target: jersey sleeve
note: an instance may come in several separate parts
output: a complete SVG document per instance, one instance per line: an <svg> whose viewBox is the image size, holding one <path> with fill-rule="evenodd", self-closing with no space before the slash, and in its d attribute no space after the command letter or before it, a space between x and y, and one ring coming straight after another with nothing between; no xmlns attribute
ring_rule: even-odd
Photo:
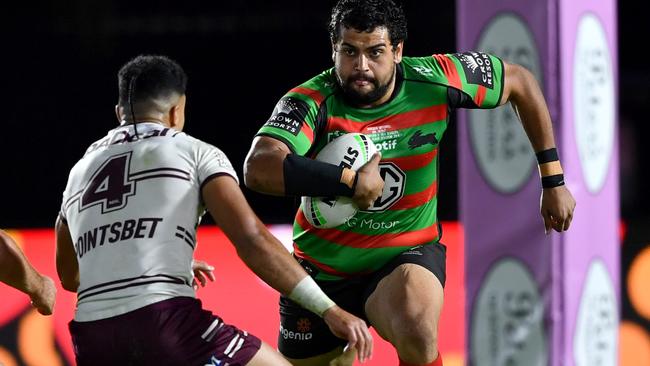
<svg viewBox="0 0 650 366"><path fill-rule="evenodd" d="M81 197L82 191L75 187L75 177L79 175L77 174L79 162L69 171L68 176L67 183L62 195L62 199L59 214L60 217L67 226L68 222L68 215L70 207Z"/></svg>
<svg viewBox="0 0 650 366"><path fill-rule="evenodd" d="M68 190L67 186L66 189L63 191L61 204L59 214L59 216L63 222L67 225L67 211L66 213L67 207L67 202L69 201L69 197L70 195L68 191Z"/></svg>
<svg viewBox="0 0 650 366"><path fill-rule="evenodd" d="M310 150L315 138L315 131L318 131L318 116L320 107L324 100L326 91L321 88L320 85L325 76L321 76L311 80L304 84L291 90L281 98L275 107L270 117L257 133L257 136L269 136L284 142L293 152L304 156Z"/></svg>
<svg viewBox="0 0 650 366"><path fill-rule="evenodd" d="M199 146L198 162L197 167L198 181L201 187L211 179L223 175L228 175L234 178L239 183L238 177L230 161L224 152L217 148L207 143L201 143Z"/></svg>
<svg viewBox="0 0 650 366"><path fill-rule="evenodd" d="M464 94L463 104L451 107L463 107L489 109L497 107L503 94L504 80L504 73L503 60L493 55L481 52L465 52L452 54L435 54L429 57L416 58L411 60L411 68L416 77L425 78L433 82L443 84L455 89Z"/></svg>

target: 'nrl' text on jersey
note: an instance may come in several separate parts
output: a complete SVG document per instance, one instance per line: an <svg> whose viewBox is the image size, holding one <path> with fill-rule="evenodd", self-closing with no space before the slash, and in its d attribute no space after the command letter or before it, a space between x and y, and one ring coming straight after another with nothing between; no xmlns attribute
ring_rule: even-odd
<svg viewBox="0 0 650 366"><path fill-rule="evenodd" d="M331 229L319 229L311 226L299 208L294 224L294 252L297 257L305 259L319 267L318 279L335 279L374 271L398 254L414 246L439 240L441 234L437 219L438 147L447 126L450 112L455 108L493 108L498 105L503 89L503 62L495 56L477 52L468 52L415 58L405 57L398 66L395 90L389 101L377 107L365 109L354 108L345 103L341 90L337 87L333 68L324 72L290 91L279 101L268 122L257 133L273 137L285 142L294 153L314 157L327 143L341 134L359 132L369 136L381 152L380 173L385 182L383 194L367 211L360 212L346 223Z"/></svg>
<svg viewBox="0 0 650 366"><path fill-rule="evenodd" d="M237 176L225 154L215 147L177 131L155 123L138 123L136 135L132 125L124 125L108 132L107 136L91 145L84 156L71 170L63 197L61 215L68 225L79 265L80 281L75 321L90 321L119 315L162 300L180 296L193 297L191 261L196 244L196 229L205 209L200 200L200 190L203 184L214 177L225 174L237 180Z"/></svg>

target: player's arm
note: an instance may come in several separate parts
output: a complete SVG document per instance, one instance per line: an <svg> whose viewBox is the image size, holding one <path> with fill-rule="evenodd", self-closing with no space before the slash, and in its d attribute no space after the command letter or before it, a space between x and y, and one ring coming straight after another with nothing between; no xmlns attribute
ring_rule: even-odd
<svg viewBox="0 0 650 366"><path fill-rule="evenodd" d="M520 65L504 63L504 89L500 104L510 102L518 115L537 156L543 189L541 203L541 213L544 219L545 227L547 234L551 228L559 232L569 229L576 202L564 183L563 171L556 148L551 119L543 94L534 76L526 69Z"/></svg>
<svg viewBox="0 0 650 366"><path fill-rule="evenodd" d="M23 292L29 296L33 305L41 314L46 315L52 314L55 301L56 289L53 281L49 277L42 275L34 269L12 238L5 231L0 230L0 281Z"/></svg>
<svg viewBox="0 0 650 366"><path fill-rule="evenodd" d="M362 209L366 209L381 195L383 188L383 181L380 176L378 166L381 155L377 154L372 159L356 172L350 169L318 161L293 153L285 143L272 137L264 136L257 136L254 140L245 161L244 168L245 183L250 189L263 193L274 195L313 196L343 196L352 197L356 204Z"/></svg>
<svg viewBox="0 0 650 366"><path fill-rule="evenodd" d="M79 269L72 238L66 223L58 216L55 224L56 238L56 265L57 271L61 284L64 289L72 292L76 292L79 285Z"/></svg>
<svg viewBox="0 0 650 366"><path fill-rule="evenodd" d="M334 304L275 237L269 231L249 206L236 181L227 174L212 179L203 185L202 197L211 215L234 245L240 258L263 280L275 289L284 294L304 307L323 317L330 328L336 335L346 339L359 350L359 360L366 360L372 353L372 338L364 321L346 312Z"/></svg>

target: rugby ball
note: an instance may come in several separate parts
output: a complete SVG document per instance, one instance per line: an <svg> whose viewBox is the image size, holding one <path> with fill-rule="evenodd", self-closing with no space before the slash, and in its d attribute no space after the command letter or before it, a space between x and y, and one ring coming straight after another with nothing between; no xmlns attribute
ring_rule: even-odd
<svg viewBox="0 0 650 366"><path fill-rule="evenodd" d="M349 133L342 135L330 142L319 152L315 158L317 160L349 168L355 171L368 162L377 151L375 144L366 135L359 133ZM319 228L332 228L341 225L357 213L358 208L349 197L313 197L303 196L301 199L301 207L308 222L313 226Z"/></svg>

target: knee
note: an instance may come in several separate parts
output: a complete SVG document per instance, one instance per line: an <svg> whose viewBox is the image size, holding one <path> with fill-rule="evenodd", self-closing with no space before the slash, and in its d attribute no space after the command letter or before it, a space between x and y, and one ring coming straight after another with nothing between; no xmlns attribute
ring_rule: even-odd
<svg viewBox="0 0 650 366"><path fill-rule="evenodd" d="M417 364L426 364L431 362L437 357L438 351L438 347L437 343L438 339L437 328L434 324L427 324L427 322L418 321L416 322L402 322L395 334L394 344L398 352L400 358L410 363Z"/></svg>

